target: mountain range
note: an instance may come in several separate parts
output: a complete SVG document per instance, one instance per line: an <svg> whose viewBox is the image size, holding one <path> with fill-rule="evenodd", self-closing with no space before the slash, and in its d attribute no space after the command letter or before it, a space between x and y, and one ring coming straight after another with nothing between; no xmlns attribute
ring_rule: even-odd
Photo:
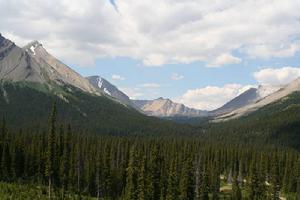
<svg viewBox="0 0 300 200"><path fill-rule="evenodd" d="M129 119L149 120L152 122L158 119L145 117L145 115L163 118L182 117L196 118L207 117L212 118L214 122L233 119L248 115L265 106L271 104L300 90L300 78L285 86L278 87L264 86L260 86L257 88L251 88L228 102L216 110L210 111L197 110L175 102L169 99L161 98L150 100L133 100L115 86L105 79L97 75L87 77L83 77L66 65L47 52L41 43L34 41L22 48L17 46L11 41L5 38L0 33L0 72L2 104L12 104L14 96L20 98L15 92L20 92L21 88L26 88L27 92L40 96L46 95L43 99L50 95L54 99L58 98L61 104L65 104L71 109L67 112L77 111L79 113L78 117L74 120L80 123L81 117L89 119L92 115L94 119L98 118L97 115L102 115L104 104L110 105L109 109L104 112L109 114L121 111L127 114L121 117ZM99 108L92 110L90 101L96 103ZM1 114L5 115L9 115L9 109L3 108ZM86 97L86 102L82 101L82 96ZM133 126L137 125L132 121ZM14 103L18 104L17 99Z"/></svg>
<svg viewBox="0 0 300 200"><path fill-rule="evenodd" d="M71 123L77 130L85 130L105 134L137 134L141 133L146 134L158 134L164 132L186 132L186 127L180 126L172 122L151 117L146 116L140 112L117 99L112 97L114 93L111 91L114 87L109 87L104 83L103 79L99 80L96 88L91 80L83 77L77 73L47 52L39 42L35 41L30 43L22 48L0 35L0 116L5 117L7 121L15 127L29 128L36 127L42 130L47 126L48 115L53 103L57 102L59 122L63 124ZM101 82L104 87L99 87ZM110 91L108 95L108 88Z"/></svg>

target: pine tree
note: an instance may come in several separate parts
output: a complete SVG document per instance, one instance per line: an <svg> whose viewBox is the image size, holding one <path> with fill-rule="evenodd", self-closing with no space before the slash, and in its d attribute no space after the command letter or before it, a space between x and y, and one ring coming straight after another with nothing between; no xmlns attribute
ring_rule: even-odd
<svg viewBox="0 0 300 200"><path fill-rule="evenodd" d="M127 171L127 177L125 191L125 200L137 200L137 195L138 197L137 190L137 168L136 170L137 164L137 160L136 156L135 147L133 146L130 151L130 155L129 160Z"/></svg>
<svg viewBox="0 0 300 200"><path fill-rule="evenodd" d="M270 189L271 197L270 199L273 200L279 200L280 184L279 164L277 163L279 162L276 153L273 156L272 160L271 173L270 181L271 185Z"/></svg>
<svg viewBox="0 0 300 200"><path fill-rule="evenodd" d="M50 199L51 197L51 189L53 181L53 176L55 172L55 154L55 146L56 122L56 118L57 112L56 103L54 103L52 109L50 116L49 124L49 128L47 146L46 159L45 176L48 177L48 195Z"/></svg>
<svg viewBox="0 0 300 200"><path fill-rule="evenodd" d="M265 199L266 197L266 192L264 176L263 175L259 173L259 171L257 167L257 164L255 160L253 160L251 166L251 170L249 186L249 198L254 200L258 200Z"/></svg>
<svg viewBox="0 0 300 200"><path fill-rule="evenodd" d="M70 160L71 151L70 147L71 137L71 127L69 124L68 127L67 131L64 135L63 143L60 145L63 146L61 162L60 167L60 172L61 184L64 194L64 190L68 187L69 178ZM63 134L62 132L61 130L61 134Z"/></svg>
<svg viewBox="0 0 300 200"><path fill-rule="evenodd" d="M178 200L178 183L177 166L177 162L173 159L169 169L169 174L167 183L166 200Z"/></svg>
<svg viewBox="0 0 300 200"><path fill-rule="evenodd" d="M137 191L138 189L138 200L145 200L146 196L147 196L146 191L147 193L146 186L146 158L145 155L142 159L142 162L139 169L138 178Z"/></svg>
<svg viewBox="0 0 300 200"><path fill-rule="evenodd" d="M242 195L241 190L239 184L237 175L235 175L233 179L232 190L232 200L240 200L242 199Z"/></svg>
<svg viewBox="0 0 300 200"><path fill-rule="evenodd" d="M161 157L159 154L159 150L158 146L154 146L151 152L151 156L149 166L149 173L147 179L148 180L147 183L149 185L147 195L147 199L152 200L156 200L160 198L161 188L161 181L160 183L161 175Z"/></svg>
<svg viewBox="0 0 300 200"><path fill-rule="evenodd" d="M203 169L202 176L201 185L200 196L200 200L209 200L209 181L208 172L207 174L206 169Z"/></svg>
<svg viewBox="0 0 300 200"><path fill-rule="evenodd" d="M297 173L297 189L296 187L297 198L300 199L300 158L299 156L297 163L297 170L296 175Z"/></svg>
<svg viewBox="0 0 300 200"><path fill-rule="evenodd" d="M194 199L194 187L192 163L192 159L189 157L184 161L183 166L183 168L181 174L180 182L179 186L180 194L179 199L184 200Z"/></svg>

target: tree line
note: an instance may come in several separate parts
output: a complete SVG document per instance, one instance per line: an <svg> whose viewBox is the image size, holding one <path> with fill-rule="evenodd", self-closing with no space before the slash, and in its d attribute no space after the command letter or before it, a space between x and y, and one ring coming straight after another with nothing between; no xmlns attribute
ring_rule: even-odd
<svg viewBox="0 0 300 200"><path fill-rule="evenodd" d="M202 200L211 199L216 200L222 197L221 188L224 183L232 186L229 198L234 200L245 199L253 200L266 199L278 200L281 194L289 194L300 195L300 156L298 151L270 146L242 145L228 141L218 142L203 140L200 135L187 137L183 136L172 137L168 136L153 137L141 136L109 136L90 134L73 130L71 125L61 125L57 120L56 106L53 107L49 120L49 128L47 132L29 131L10 132L4 118L0 126L0 180L7 182L17 182L47 185L49 198L59 195L63 196L67 192L104 199L147 200ZM59 194L53 191L60 191Z"/></svg>

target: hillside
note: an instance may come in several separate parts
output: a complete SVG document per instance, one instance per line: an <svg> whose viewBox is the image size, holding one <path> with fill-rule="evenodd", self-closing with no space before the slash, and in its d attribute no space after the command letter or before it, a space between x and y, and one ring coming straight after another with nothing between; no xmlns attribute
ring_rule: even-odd
<svg viewBox="0 0 300 200"><path fill-rule="evenodd" d="M231 141L236 140L240 142L245 141L250 142L250 141L262 143L274 143L295 148L300 150L300 136L299 132L300 128L300 92L294 92L274 102L264 106L244 116L226 121L217 123L207 123L208 130L208 134L212 133L220 136L220 138L226 138Z"/></svg>
<svg viewBox="0 0 300 200"><path fill-rule="evenodd" d="M84 130L88 132L103 134L154 134L162 134L191 132L191 128L185 126L181 126L174 123L150 117L145 116L132 108L124 106L112 100L105 96L92 95L74 87L69 85L60 86L53 84L52 86L29 82L20 82L16 83L8 82L2 82L0 89L0 116L5 117L9 124L15 129L22 128L24 129L29 128L40 127L43 131L47 126L48 116L54 101L58 102L57 103L59 118L59 122L63 124L71 123L77 130Z"/></svg>

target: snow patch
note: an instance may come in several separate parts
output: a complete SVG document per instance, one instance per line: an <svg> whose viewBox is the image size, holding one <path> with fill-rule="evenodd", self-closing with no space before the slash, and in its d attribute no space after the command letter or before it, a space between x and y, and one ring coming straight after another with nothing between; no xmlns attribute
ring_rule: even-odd
<svg viewBox="0 0 300 200"><path fill-rule="evenodd" d="M35 46L31 46L30 49L34 56L36 54L35 51L36 46L35 48Z"/></svg>
<svg viewBox="0 0 300 200"><path fill-rule="evenodd" d="M104 88L104 92L111 96L111 93L106 89L108 88Z"/></svg>
<svg viewBox="0 0 300 200"><path fill-rule="evenodd" d="M98 82L98 86L101 90L103 83L103 81L101 77L98 77L97 82Z"/></svg>

